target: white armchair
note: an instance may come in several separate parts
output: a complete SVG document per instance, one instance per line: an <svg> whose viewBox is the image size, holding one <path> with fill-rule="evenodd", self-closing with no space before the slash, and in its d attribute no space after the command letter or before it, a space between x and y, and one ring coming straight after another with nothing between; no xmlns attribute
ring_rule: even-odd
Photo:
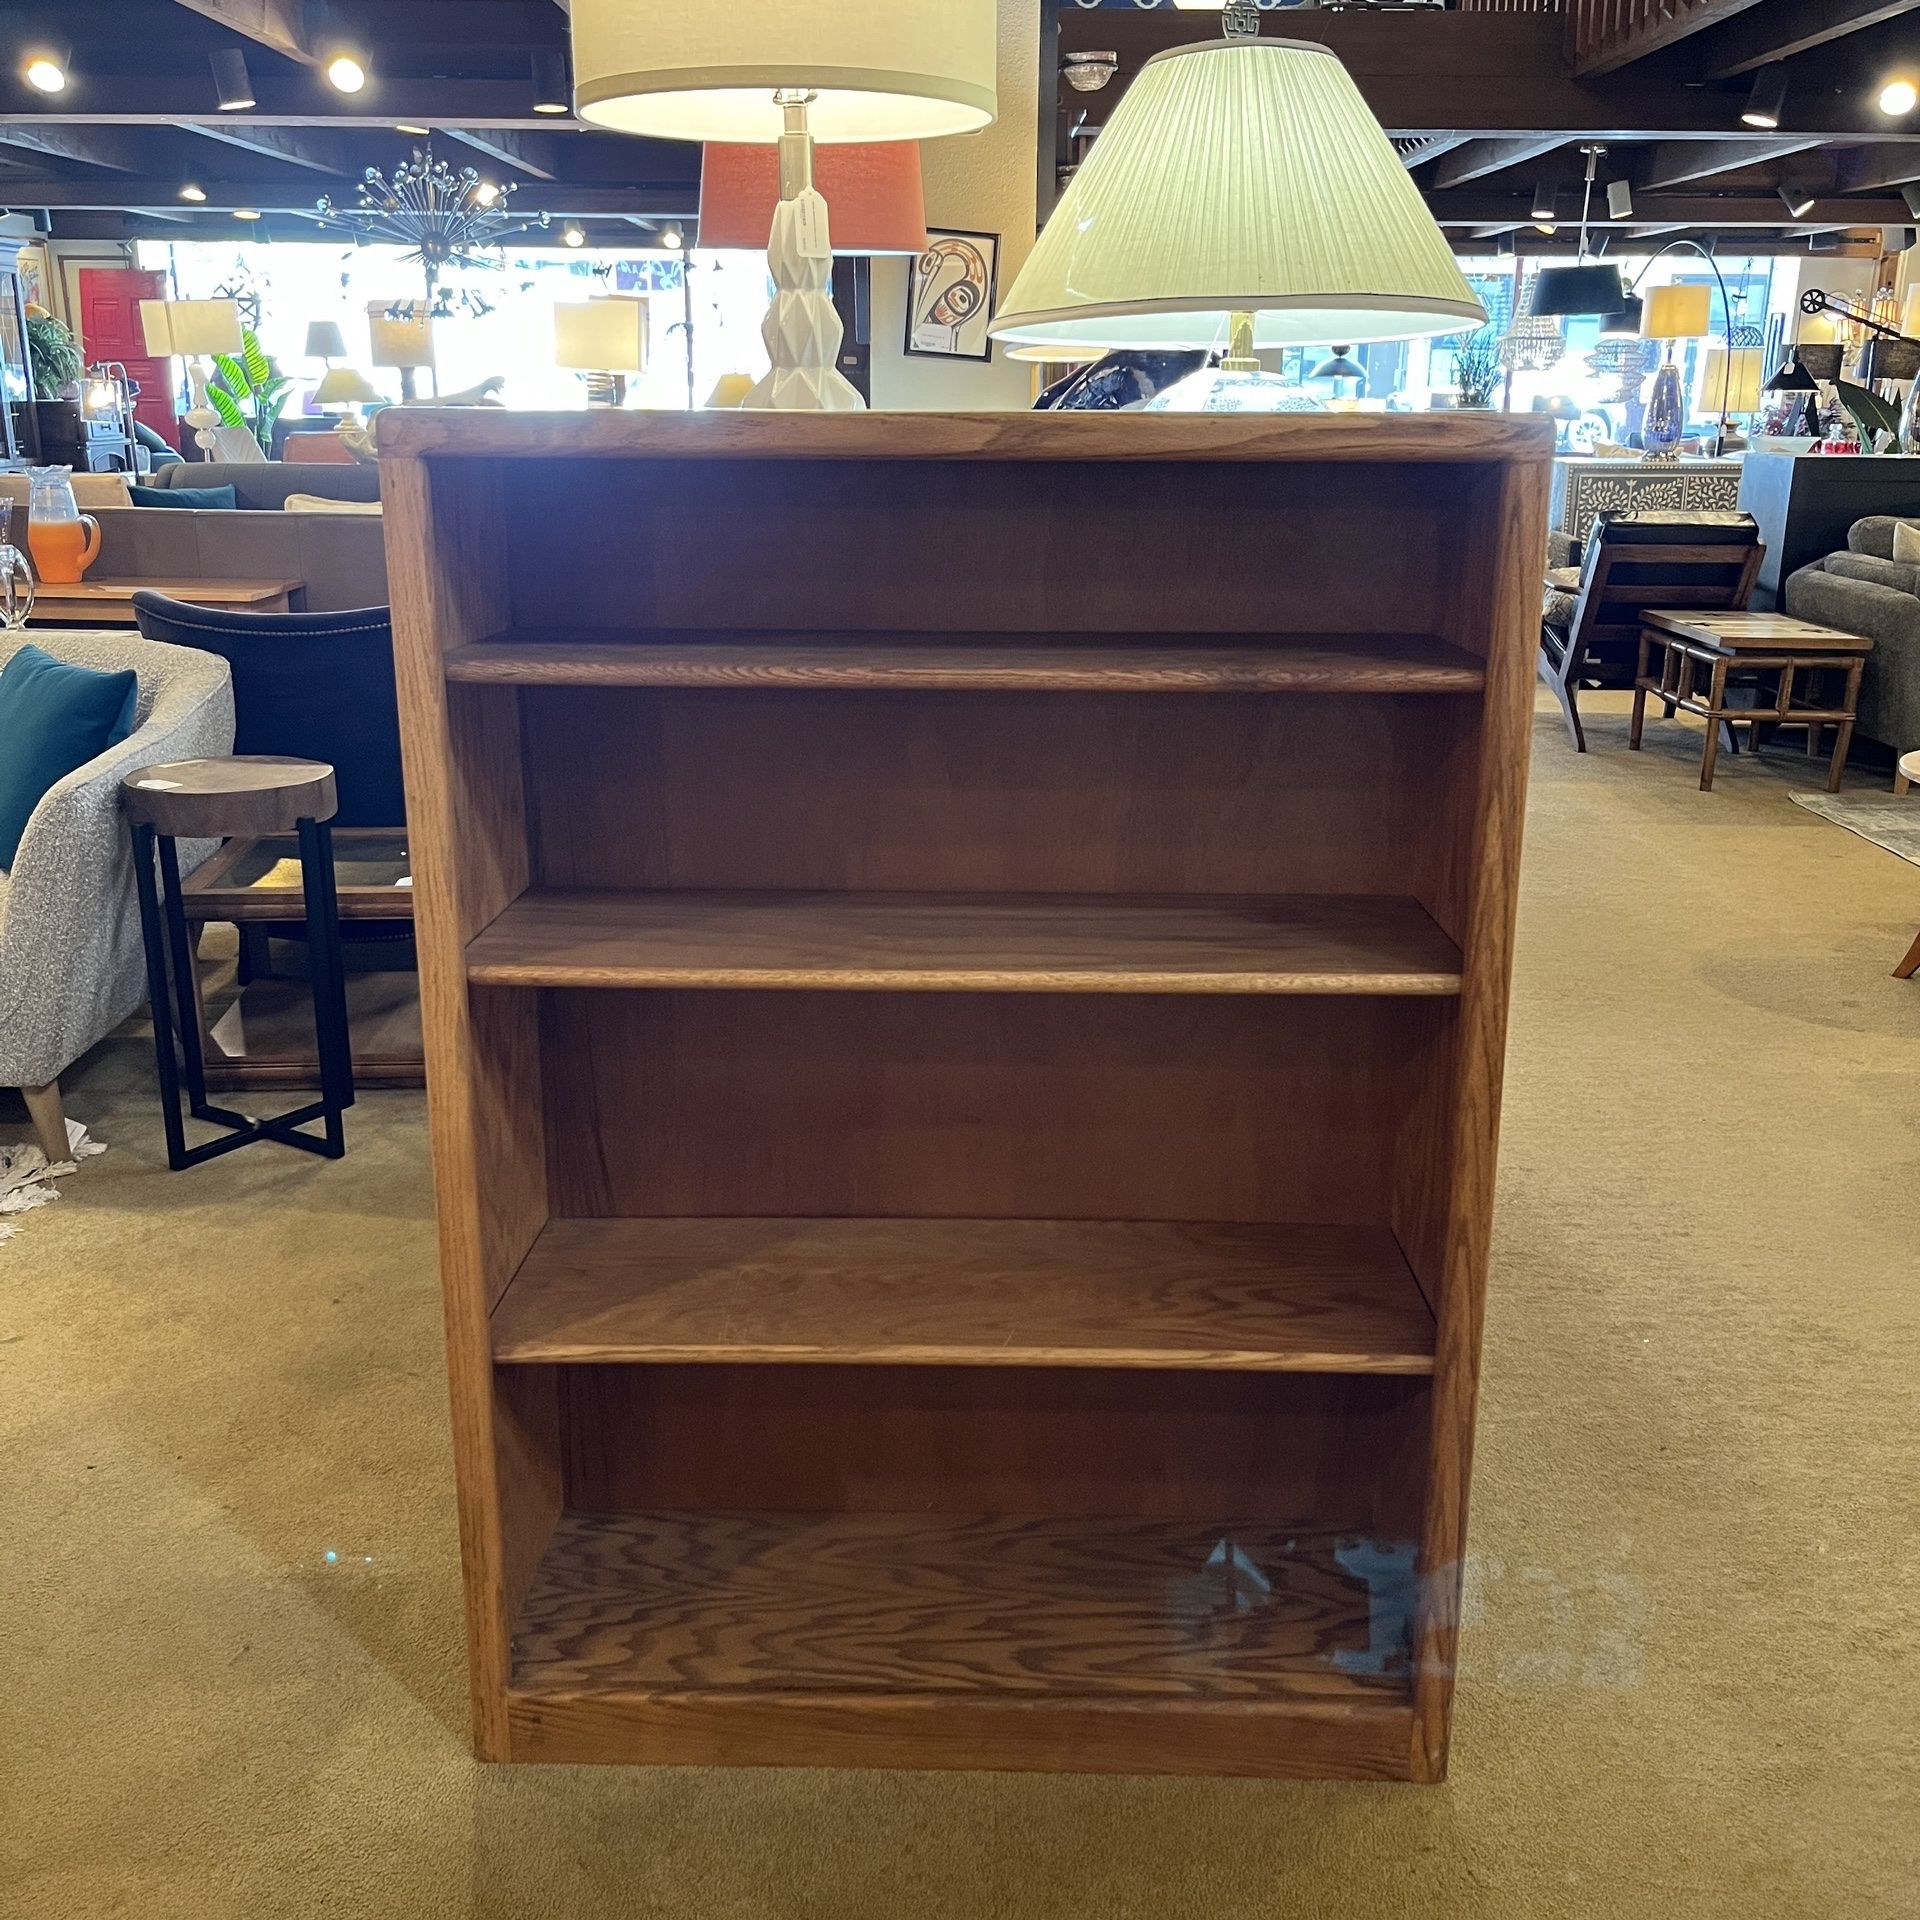
<svg viewBox="0 0 1920 1920"><path fill-rule="evenodd" d="M0 635L0 668L22 644L33 644L62 661L109 671L133 668L138 676L137 725L129 738L65 777L42 798L28 823L11 874L0 874L0 1086L17 1086L25 1093L42 1149L54 1160L66 1158L66 1135L58 1082L60 1073L134 1011L145 997L145 966L128 831L120 809L119 786L125 774L146 764L230 753L235 735L229 668L218 656L121 633L55 631ZM209 856L218 842L181 842L179 853L183 874Z"/></svg>

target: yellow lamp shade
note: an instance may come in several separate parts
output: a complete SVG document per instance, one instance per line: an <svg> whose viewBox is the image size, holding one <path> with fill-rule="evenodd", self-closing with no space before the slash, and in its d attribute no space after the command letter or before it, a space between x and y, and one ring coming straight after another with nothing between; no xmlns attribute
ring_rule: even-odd
<svg viewBox="0 0 1920 1920"><path fill-rule="evenodd" d="M994 0L645 0L572 0L570 13L576 107L583 120L620 131L679 140L771 144L780 137L783 116L773 97L777 88L809 91L808 122L820 142L903 140L973 132L991 123L996 115L996 12Z"/></svg>
<svg viewBox="0 0 1920 1920"><path fill-rule="evenodd" d="M553 308L556 365L577 371L619 373L644 371L646 363L648 316L646 300L629 296L607 296L580 303L559 303Z"/></svg>
<svg viewBox="0 0 1920 1920"><path fill-rule="evenodd" d="M1702 412L1712 415L1753 413L1759 406L1765 369L1760 348L1735 348L1730 356L1725 346L1713 345L1706 350L1700 400Z"/></svg>
<svg viewBox="0 0 1920 1920"><path fill-rule="evenodd" d="M378 402L384 397L358 370L348 367L328 369L315 389L313 397L315 405L322 408L345 407Z"/></svg>
<svg viewBox="0 0 1920 1920"><path fill-rule="evenodd" d="M368 306L372 365L401 369L433 368L435 363L432 323L424 301L393 303L373 302Z"/></svg>
<svg viewBox="0 0 1920 1920"><path fill-rule="evenodd" d="M990 332L1011 346L1205 348L1225 340L1234 313L1250 313L1255 347L1399 339L1478 327L1486 318L1411 178L1340 61L1319 44L1243 36L1171 48L1152 57L1115 108L1006 296Z"/></svg>
<svg viewBox="0 0 1920 1920"><path fill-rule="evenodd" d="M1643 338L1664 339L1705 337L1714 331L1711 321L1711 289L1705 285L1676 283L1651 289L1644 293L1641 332Z"/></svg>
<svg viewBox="0 0 1920 1920"><path fill-rule="evenodd" d="M239 307L232 299L144 300L139 303L144 343L149 354L160 357L181 356L186 357L239 352L243 345Z"/></svg>

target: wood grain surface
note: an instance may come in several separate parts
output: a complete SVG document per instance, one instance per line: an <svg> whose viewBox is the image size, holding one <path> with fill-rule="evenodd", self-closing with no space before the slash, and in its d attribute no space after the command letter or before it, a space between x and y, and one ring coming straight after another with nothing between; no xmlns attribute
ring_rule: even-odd
<svg viewBox="0 0 1920 1920"><path fill-rule="evenodd" d="M1459 990L1458 953L1413 900L1336 895L1275 898L1203 896L755 893L700 891L532 892L522 896L468 945L467 975L475 984L566 987L1250 994L1449 994Z"/></svg>
<svg viewBox="0 0 1920 1920"><path fill-rule="evenodd" d="M550 1221L492 1316L495 1360L514 1363L635 1361L919 1364L1208 1368L1417 1374L1430 1371L1434 1322L1390 1233L1376 1229L1115 1222L853 1219L605 1219Z"/></svg>
<svg viewBox="0 0 1920 1920"><path fill-rule="evenodd" d="M888 1514L716 1514L660 1512L563 1517L515 1623L513 1684L520 1689L632 1685L803 1693L928 1692L1087 1696L1148 1695L1256 1701L1280 1695L1405 1695L1409 1674L1407 1620L1412 1601L1411 1542L1378 1543L1268 1522Z"/></svg>
<svg viewBox="0 0 1920 1920"><path fill-rule="evenodd" d="M1474 658L1425 635L1277 636L1225 645L1192 635L1078 636L1068 645L1051 636L1006 634L922 635L900 639L856 634L703 632L577 633L540 629L458 649L446 660L449 679L482 684L716 688L759 687L949 691L1334 692L1475 692L1483 671Z"/></svg>
<svg viewBox="0 0 1920 1920"><path fill-rule="evenodd" d="M566 459L829 459L1174 461L1406 461L1551 460L1552 423L1526 415L1494 413L1159 415L1064 412L792 414L623 410L543 413L421 406L382 412L375 430L381 455L544 456Z"/></svg>

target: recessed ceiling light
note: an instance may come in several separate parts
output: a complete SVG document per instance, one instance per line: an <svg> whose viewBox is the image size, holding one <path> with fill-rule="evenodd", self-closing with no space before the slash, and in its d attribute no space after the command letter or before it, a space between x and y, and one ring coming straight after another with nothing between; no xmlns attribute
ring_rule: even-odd
<svg viewBox="0 0 1920 1920"><path fill-rule="evenodd" d="M258 210L242 208L237 208L233 210L233 217L245 221L258 221L262 216Z"/></svg>
<svg viewBox="0 0 1920 1920"><path fill-rule="evenodd" d="M187 182L180 190L179 197L184 200L192 202L204 202L207 197L205 190L196 184Z"/></svg>
<svg viewBox="0 0 1920 1920"><path fill-rule="evenodd" d="M567 246L577 248L583 246L585 242L584 232L578 225L570 223L563 229L562 239Z"/></svg>
<svg viewBox="0 0 1920 1920"><path fill-rule="evenodd" d="M357 93L365 87L367 79L367 67L364 58L353 52L341 51L329 60L325 70L327 80L336 90L345 93Z"/></svg>
<svg viewBox="0 0 1920 1920"><path fill-rule="evenodd" d="M248 110L256 105L256 98L243 52L236 48L215 49L209 56L216 87L217 104L222 111Z"/></svg>
<svg viewBox="0 0 1920 1920"><path fill-rule="evenodd" d="M1902 78L1887 82L1882 88L1878 97L1878 105L1881 112L1890 116L1902 116L1911 112L1920 101L1920 92L1912 81Z"/></svg>
<svg viewBox="0 0 1920 1920"><path fill-rule="evenodd" d="M23 76L28 85L43 93L54 94L63 91L69 82L64 62L52 54L40 53L29 57L22 70Z"/></svg>

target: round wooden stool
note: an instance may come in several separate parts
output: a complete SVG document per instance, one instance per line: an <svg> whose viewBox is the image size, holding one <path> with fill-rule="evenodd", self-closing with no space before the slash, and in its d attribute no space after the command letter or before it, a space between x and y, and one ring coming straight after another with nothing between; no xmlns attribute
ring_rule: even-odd
<svg viewBox="0 0 1920 1920"><path fill-rule="evenodd" d="M334 769L324 763L263 754L168 763L141 769L125 777L120 791L131 829L170 1168L179 1171L262 1137L337 1159L345 1153L341 1115L354 1100L330 822L337 809ZM288 832L298 835L321 1090L320 1100L280 1116L258 1119L209 1104L206 1097L196 970L184 909L175 841ZM190 1115L229 1129L216 1140L188 1148L179 1104L183 1080ZM324 1123L319 1138L297 1130L316 1118Z"/></svg>

